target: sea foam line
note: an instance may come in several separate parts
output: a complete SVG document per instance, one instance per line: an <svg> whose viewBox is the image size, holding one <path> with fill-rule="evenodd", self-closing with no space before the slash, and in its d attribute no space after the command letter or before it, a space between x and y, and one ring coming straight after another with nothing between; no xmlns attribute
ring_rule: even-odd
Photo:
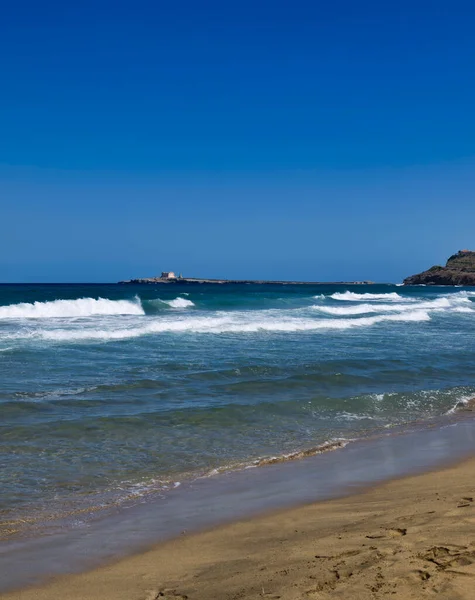
<svg viewBox="0 0 475 600"><path fill-rule="evenodd" d="M335 300L348 301L362 301L360 300L372 301L387 300L385 301L411 302L415 300L412 298L404 297L399 294L395 292L377 294L369 293L356 293L349 291L343 292L337 292L331 295L330 297Z"/></svg>
<svg viewBox="0 0 475 600"><path fill-rule="evenodd" d="M71 342L85 340L96 340L101 341L130 339L148 335L167 333L198 333L209 334L232 333L251 333L266 332L285 333L326 330L330 329L339 330L367 327L386 321L393 322L416 322L429 321L431 316L425 311L413 311L399 314L378 315L356 319L314 319L290 317L286 319L266 316L257 319L245 314L211 317L184 317L177 319L156 319L138 327L98 329L87 328L61 329L43 329L32 331L26 331L15 334L15 338L33 338L61 342Z"/></svg>
<svg viewBox="0 0 475 600"><path fill-rule="evenodd" d="M126 300L112 300L101 298L83 298L72 300L57 300L45 302L22 303L4 306L0 306L0 319L14 319L35 318L33 319L57 318L86 317L98 315L144 315L145 313L138 297L134 301Z"/></svg>
<svg viewBox="0 0 475 600"><path fill-rule="evenodd" d="M420 302L422 299L415 297L403 296L395 292L381 293L377 294L369 293L357 293L349 291L332 293L329 297L335 300L356 302L363 301L369 302L376 301L403 302L413 303ZM440 295L439 298L443 297L451 299L458 298L471 298L475 297L475 291L463 291ZM320 295L314 297L317 299L324 299L328 296Z"/></svg>
<svg viewBox="0 0 475 600"><path fill-rule="evenodd" d="M470 307L472 303L469 298L457 295L451 298L446 296L423 302L395 303L389 304L377 303L371 304L365 303L347 306L333 306L313 305L312 309L328 314L338 316L342 315L345 316L365 314L370 313L393 312L404 312L417 310L432 311L443 311L445 310L457 312L473 312Z"/></svg>

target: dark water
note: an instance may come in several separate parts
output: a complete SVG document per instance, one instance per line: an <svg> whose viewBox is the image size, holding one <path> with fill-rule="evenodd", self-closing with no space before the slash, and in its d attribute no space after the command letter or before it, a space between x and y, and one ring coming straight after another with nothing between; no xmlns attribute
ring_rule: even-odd
<svg viewBox="0 0 475 600"><path fill-rule="evenodd" d="M0 515L5 535L74 515L80 521L86 513L105 506L135 503L150 493L158 493L201 476L250 466L263 459L362 437L416 421L428 421L452 411L456 403L475 396L474 356L475 292L461 288L405 288L393 286L237 286L0 285Z"/></svg>

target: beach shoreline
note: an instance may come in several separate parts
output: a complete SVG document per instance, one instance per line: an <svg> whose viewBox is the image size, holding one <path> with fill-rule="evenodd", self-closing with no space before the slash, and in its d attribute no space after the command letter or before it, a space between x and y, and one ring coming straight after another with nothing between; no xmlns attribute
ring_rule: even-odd
<svg viewBox="0 0 475 600"><path fill-rule="evenodd" d="M316 446L296 450L292 452L259 458L248 462L231 465L201 473L180 474L180 482L175 482L174 478L159 481L160 485L155 484L117 500L111 500L105 496L99 498L93 503L74 506L72 508L54 512L38 511L26 516L8 515L6 519L0 521L0 542L23 541L56 534L74 527L80 518L81 524L93 526L96 521L107 519L114 513L126 511L141 503L156 503L162 496L175 493L178 487L189 488L201 480L224 476L233 477L245 470L273 466L317 457L325 453L343 450L350 444L363 445L377 443L383 437L417 433L433 427L440 428L463 421L468 422L473 421L473 412L475 408L475 398L458 402L445 414L427 421L410 422L387 430L372 431L358 438L342 438L332 439ZM334 489L327 494L328 498L342 496L341 490ZM458 460L465 451L455 449L453 455ZM442 457L442 462L449 463L453 462L453 457ZM304 502L294 499L293 504L298 505L309 501L308 497ZM392 479L393 475L383 475L380 480ZM428 464L422 467L423 471L433 468ZM263 512L262 506L255 512ZM410 474L410 469L401 476ZM362 486L369 485L366 480ZM164 537L170 537L169 531Z"/></svg>
<svg viewBox="0 0 475 600"><path fill-rule="evenodd" d="M208 531L182 536L155 546L146 551L81 574L60 576L43 585L0 594L1 600L57 600L67 598L72 600L100 598L104 600L154 600L159 598L199 600L278 598L293 600L308 598L384 598L390 596L405 599L430 598L437 594L446 599L474 599L473 582L475 575L475 457L452 466L413 476L399 478L344 497L277 512L213 528Z"/></svg>
<svg viewBox="0 0 475 600"><path fill-rule="evenodd" d="M472 554L475 562L475 537L469 539L469 527L464 528L468 543L463 544L453 520L443 521L449 513L475 523L475 487L469 483L475 472L475 420L467 418L446 425L356 442L338 451L234 474L234 478L219 477L214 481L204 481L183 496L176 496L167 505L177 504L172 513L160 512L160 506L155 503L92 524L89 529L66 532L63 540L54 535L36 539L37 544L9 551L5 544L0 561L3 582L0 600L28 600L32 598L124 598L142 600L161 598L257 598L261 597L308 598L339 597L336 591L347 589L340 572L344 556L367 556L372 540L383 542L385 558L378 558L373 569L381 569L389 561L393 567L402 558L409 560L406 550L390 545L396 539L412 540L418 548L431 535L423 529L455 528L456 541L446 540L440 547L464 546L463 555L453 555L469 566ZM308 556L311 535L319 537L324 534L337 549L331 556L340 558L330 561L328 549L315 551L315 555L328 557L320 560ZM292 583L295 595L277 590L293 578L280 578L279 571L288 571L303 579ZM156 522L176 518L174 535L159 535ZM249 581L241 581L242 571L234 572L238 564L247 564L259 564ZM93 545L101 538L108 538L109 555L94 556ZM226 555L244 553L225 565L217 549L225 545ZM189 572L213 571L217 573L202 583L198 575L187 579ZM371 520L380 533L364 532L352 523L352 519L368 528ZM244 595L227 586L228 578L240 582ZM282 568L265 581L265 574L279 560ZM365 501L370 507L375 501L388 508L366 511ZM434 517L421 520L420 503L431 507L423 513ZM114 578L110 593L101 587L110 576ZM421 562L418 551L410 556L411 565ZM318 580L319 591L309 592L314 577ZM42 556L36 573L27 569ZM351 578L363 568L357 564L351 567ZM369 594L362 588L360 598L385 597ZM287 554L297 557L289 563L292 568L284 566ZM418 569L429 579L437 580L430 571ZM203 517L202 510L207 503L211 517ZM439 498L425 492L436 486ZM146 581L153 581L154 585L143 588L141 576ZM175 553L175 559L168 563L169 548ZM417 583L417 568L408 573ZM360 547L355 548L355 536L360 536ZM260 596L256 590L257 580L262 587ZM389 550L396 553L390 560L386 555ZM338 572L338 578L333 582L331 572ZM407 529L407 535L398 533L398 529ZM328 526L331 522L334 531L330 535ZM229 510L220 509L227 501ZM261 481L261 492L254 484ZM64 540L75 533L67 545ZM123 587L129 595L120 595ZM257 555L266 557L263 564ZM337 488L332 477L340 481ZM308 577L302 574L308 566ZM303 587L308 578L308 589Z"/></svg>

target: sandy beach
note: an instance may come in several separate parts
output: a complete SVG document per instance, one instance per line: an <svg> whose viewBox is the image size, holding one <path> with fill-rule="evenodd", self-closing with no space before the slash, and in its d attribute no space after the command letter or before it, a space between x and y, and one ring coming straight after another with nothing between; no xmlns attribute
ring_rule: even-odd
<svg viewBox="0 0 475 600"><path fill-rule="evenodd" d="M349 497L302 507L220 527L207 532L191 535L184 534L178 539L159 545L145 552L84 574L61 576L45 585L0 595L1 600L135 600L178 599L201 600L274 599L291 600L341 598L358 600L394 597L402 600L439 597L445 600L474 599L475 593L475 458L449 468L393 481Z"/></svg>

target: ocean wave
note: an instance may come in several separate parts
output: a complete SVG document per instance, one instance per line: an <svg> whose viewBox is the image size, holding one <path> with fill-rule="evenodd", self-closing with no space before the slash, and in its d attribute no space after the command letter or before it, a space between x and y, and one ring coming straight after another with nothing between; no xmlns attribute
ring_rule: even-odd
<svg viewBox="0 0 475 600"><path fill-rule="evenodd" d="M190 307L195 306L194 302L180 296L173 299L162 299L160 298L144 300L143 299L142 304L145 310L146 314L153 314L157 312L161 312L165 307L176 308L186 308Z"/></svg>
<svg viewBox="0 0 475 600"><path fill-rule="evenodd" d="M367 293L356 293L349 291L343 292L337 292L331 295L330 297L335 300L348 301L376 301L383 300L390 301L409 302L414 301L412 298L404 297L399 294L395 292L383 293L379 294Z"/></svg>
<svg viewBox="0 0 475 600"><path fill-rule="evenodd" d="M324 442L317 446L278 455L266 457L262 457L246 462L240 462L223 465L219 467L214 468L198 477L200 479L212 477L228 472L260 467L264 467L281 463L303 459L332 451L345 448L350 443L356 441L354 438L337 438Z"/></svg>
<svg viewBox="0 0 475 600"><path fill-rule="evenodd" d="M206 333L210 334L231 333L252 333L263 332L286 333L334 329L341 330L366 327L387 321L394 322L416 322L429 321L431 316L425 311L413 311L400 314L378 315L356 319L315 319L291 317L286 319L267 316L259 318L242 314L236 315L209 317L191 317L172 320L154 320L138 327L133 327L117 329L56 329L27 332L25 336L46 340L64 342L71 342L85 340L122 340L163 333Z"/></svg>
<svg viewBox="0 0 475 600"><path fill-rule="evenodd" d="M194 306L194 303L192 301L185 298L177 297L177 298L170 300L159 300L162 302L169 305L170 307L175 308L184 308L192 306Z"/></svg>
<svg viewBox="0 0 475 600"><path fill-rule="evenodd" d="M145 313L138 297L134 301L128 300L109 300L106 298L79 298L76 300L54 300L50 302L32 302L34 303L23 302L19 304L11 304L7 306L0 306L0 319L46 319L66 317L90 317L96 315L144 315Z"/></svg>
<svg viewBox="0 0 475 600"><path fill-rule="evenodd" d="M385 304L381 304L377 305L364 303L359 305L351 306L325 306L313 305L311 308L323 313L338 316L348 316L365 314L379 312L395 312L407 310L412 310L412 306L395 304L391 305Z"/></svg>
<svg viewBox="0 0 475 600"><path fill-rule="evenodd" d="M262 458L255 460L250 466L258 467L276 464L306 458L334 450L345 448L351 441L356 441L352 439L340 438L326 442L314 447L302 450L298 450L290 453L277 456Z"/></svg>
<svg viewBox="0 0 475 600"><path fill-rule="evenodd" d="M474 312L467 304L473 304L466 296L452 295L421 302L394 303L390 304L377 303L373 304L363 303L358 305L342 306L331 306L313 305L311 308L323 313L338 316L348 316L372 313L393 312L404 312L417 310L432 311L439 311L448 310L452 312Z"/></svg>

